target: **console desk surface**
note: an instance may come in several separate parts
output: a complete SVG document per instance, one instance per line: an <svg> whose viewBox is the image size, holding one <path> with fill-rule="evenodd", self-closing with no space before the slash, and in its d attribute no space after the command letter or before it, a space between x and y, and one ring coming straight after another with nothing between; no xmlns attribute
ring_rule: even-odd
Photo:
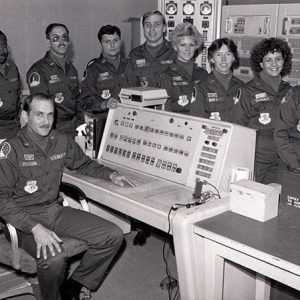
<svg viewBox="0 0 300 300"><path fill-rule="evenodd" d="M265 222L260 222L229 211L220 214L211 218L196 223L194 227L194 232L199 239L198 244L199 253L204 256L205 266L205 282L206 296L215 299L219 299L221 294L220 287L224 278L222 276L224 260L229 260L244 266L260 274L274 279L300 291L300 210L280 203L278 216ZM204 265L196 267L199 269ZM267 295L264 299L269 299Z"/></svg>
<svg viewBox="0 0 300 300"><path fill-rule="evenodd" d="M193 190L189 188L167 180L162 179L129 169L124 167L112 165L105 162L104 164L138 181L138 185L134 187L119 187L108 181L77 174L76 172L67 170L64 172L63 181L74 184L83 190L87 197L95 202L113 209L125 215L135 218L161 230L172 233L172 226L169 227L168 215L172 205L180 203L181 204L190 203L194 201L192 197ZM184 208L179 211L183 212L186 211L187 215L197 213L214 210L218 211L218 205L224 205L222 201L211 201L211 203L187 209ZM176 214L173 212L170 217Z"/></svg>

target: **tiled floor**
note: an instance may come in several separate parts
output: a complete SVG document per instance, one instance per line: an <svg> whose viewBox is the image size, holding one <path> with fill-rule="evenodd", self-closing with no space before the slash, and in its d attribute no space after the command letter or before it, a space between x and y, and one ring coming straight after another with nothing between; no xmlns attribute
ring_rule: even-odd
<svg viewBox="0 0 300 300"><path fill-rule="evenodd" d="M160 289L160 281L166 277L166 266L163 257L163 246L165 234L159 231L154 231L148 239L146 245L142 246L133 246L133 239L136 233L135 231L125 236L125 240L124 247L116 261L112 267L105 280L97 292L92 293L92 300L165 300L172 299L180 300L178 293L174 299L176 288L171 291L171 298L169 298L168 291ZM169 246L169 242L166 245L166 258L168 262L170 276L177 277L175 258ZM10 299L27 300L31 300L34 298L28 295Z"/></svg>

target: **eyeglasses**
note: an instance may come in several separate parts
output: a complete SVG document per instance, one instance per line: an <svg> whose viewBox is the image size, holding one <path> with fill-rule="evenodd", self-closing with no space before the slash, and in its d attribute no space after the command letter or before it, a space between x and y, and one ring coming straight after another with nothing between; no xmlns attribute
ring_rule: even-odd
<svg viewBox="0 0 300 300"><path fill-rule="evenodd" d="M54 36L50 37L51 41L54 42L58 42L60 40L64 42L70 42L70 37L67 35L60 36L58 35L52 35Z"/></svg>

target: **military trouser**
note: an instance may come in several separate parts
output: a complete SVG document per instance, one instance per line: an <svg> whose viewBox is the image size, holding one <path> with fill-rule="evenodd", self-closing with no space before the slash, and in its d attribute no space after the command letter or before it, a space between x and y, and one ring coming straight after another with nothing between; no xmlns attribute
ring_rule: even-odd
<svg viewBox="0 0 300 300"><path fill-rule="evenodd" d="M97 289L103 280L105 273L113 258L122 244L123 236L121 229L114 224L90 213L69 207L64 207L59 204L55 204L50 206L45 206L30 212L32 218L54 232L60 237L68 237L77 238L86 241L88 245L88 249L84 254L79 264L72 274L72 279L80 283L91 290ZM48 250L47 259L41 258L37 260L38 279L43 300L55 300L60 299L59 292L60 285L64 279L65 275L67 257L64 251L57 253L53 258ZM36 258L37 247L33 235L18 231L20 247Z"/></svg>
<svg viewBox="0 0 300 300"><path fill-rule="evenodd" d="M266 135L258 133L256 142L255 159L255 165L254 169L255 175L255 181L266 184L273 183L278 183L279 179L278 168L279 170L279 157L275 148L273 140L273 135Z"/></svg>

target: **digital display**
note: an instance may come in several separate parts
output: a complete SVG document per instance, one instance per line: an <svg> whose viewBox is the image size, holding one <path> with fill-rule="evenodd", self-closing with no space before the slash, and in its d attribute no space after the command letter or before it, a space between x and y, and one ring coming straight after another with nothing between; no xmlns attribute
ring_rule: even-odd
<svg viewBox="0 0 300 300"><path fill-rule="evenodd" d="M137 102L142 102L142 96L140 95L132 94L131 96L131 100Z"/></svg>
<svg viewBox="0 0 300 300"><path fill-rule="evenodd" d="M223 130L220 128L214 127L210 127L212 128L207 127L205 130L205 133L210 135L214 135L221 136L223 135Z"/></svg>

